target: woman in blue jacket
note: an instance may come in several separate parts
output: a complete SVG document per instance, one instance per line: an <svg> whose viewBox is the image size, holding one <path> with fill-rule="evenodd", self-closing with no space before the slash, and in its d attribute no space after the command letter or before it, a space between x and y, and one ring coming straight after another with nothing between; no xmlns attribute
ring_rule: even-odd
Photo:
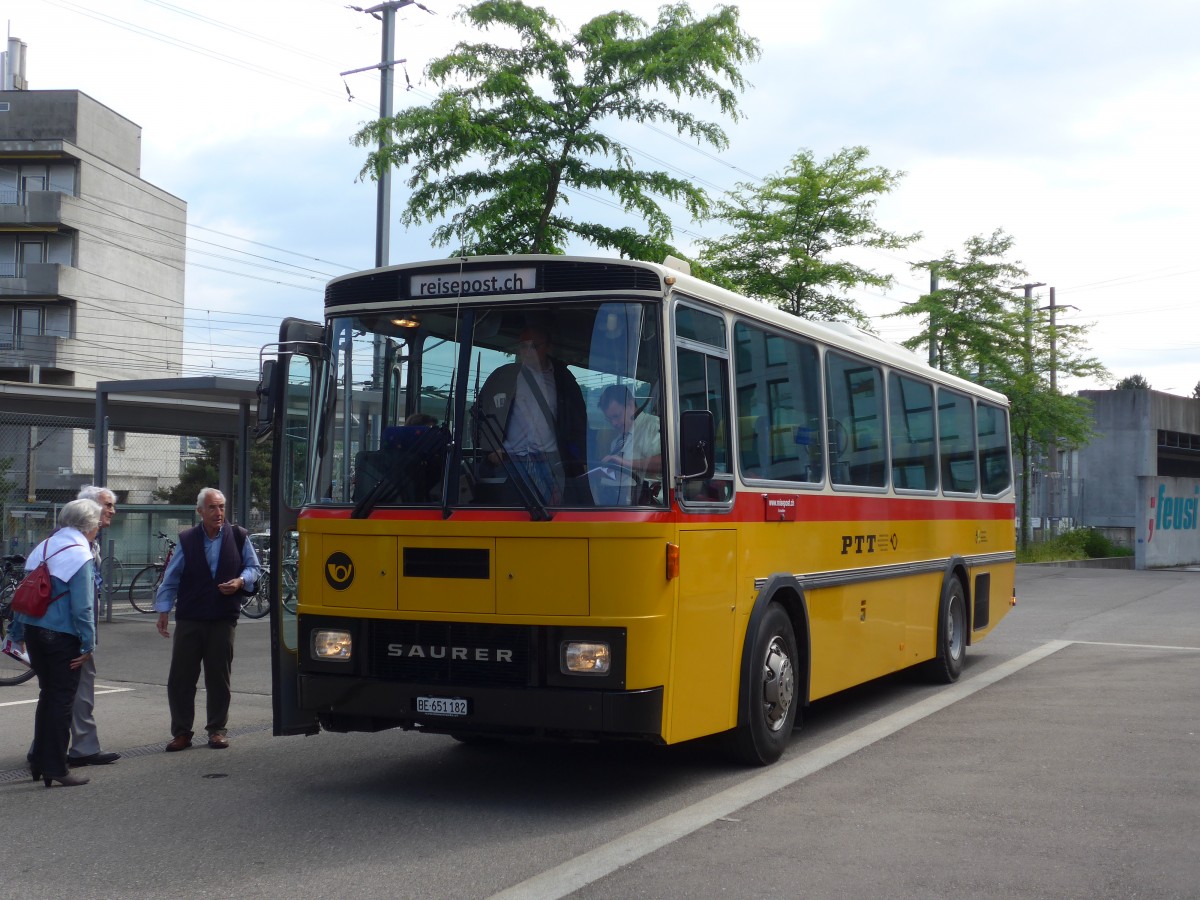
<svg viewBox="0 0 1200 900"><path fill-rule="evenodd" d="M90 779L70 774L67 757L72 710L82 665L92 654L95 641L94 603L95 599L94 564L91 545L99 529L101 506L92 500L75 500L63 506L58 519L59 529L28 554L26 571L34 570L45 558L51 575L53 599L43 616L37 618L16 612L11 633L14 641L23 643L38 679L40 691L35 718L34 741L29 768L34 780L42 779L45 785L79 786Z"/></svg>

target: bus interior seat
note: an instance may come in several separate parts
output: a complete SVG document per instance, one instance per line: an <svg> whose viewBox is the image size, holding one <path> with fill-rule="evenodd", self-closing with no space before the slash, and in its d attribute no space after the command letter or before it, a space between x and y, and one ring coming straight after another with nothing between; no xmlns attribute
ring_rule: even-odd
<svg viewBox="0 0 1200 900"><path fill-rule="evenodd" d="M420 502L428 500L441 475L449 435L441 426L413 425L402 425L383 428L380 449L360 451L355 456L354 502L359 502L372 492L378 492L377 502Z"/></svg>

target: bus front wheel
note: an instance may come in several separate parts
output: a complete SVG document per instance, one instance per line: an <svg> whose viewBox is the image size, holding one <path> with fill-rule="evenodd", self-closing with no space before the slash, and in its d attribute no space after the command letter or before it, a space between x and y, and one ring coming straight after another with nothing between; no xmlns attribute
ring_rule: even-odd
<svg viewBox="0 0 1200 900"><path fill-rule="evenodd" d="M924 664L924 674L934 683L948 684L956 681L964 668L967 628L967 613L965 592L957 576L951 576L946 583L939 609L936 657Z"/></svg>
<svg viewBox="0 0 1200 900"><path fill-rule="evenodd" d="M731 734L732 750L738 759L750 765L765 765L775 762L782 754L797 723L800 701L797 690L800 683L799 670L800 660L793 626L784 609L778 604L771 603L752 638L750 684L743 686L738 726Z"/></svg>

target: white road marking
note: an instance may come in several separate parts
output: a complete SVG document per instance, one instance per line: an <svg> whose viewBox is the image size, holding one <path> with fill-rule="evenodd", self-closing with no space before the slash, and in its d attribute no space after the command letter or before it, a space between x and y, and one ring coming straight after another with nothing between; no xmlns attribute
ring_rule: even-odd
<svg viewBox="0 0 1200 900"><path fill-rule="evenodd" d="M97 689L94 696L100 696L105 694L109 694L134 691L134 688L113 688ZM20 705L35 704L38 702L37 697L30 699L0 703L0 708Z"/></svg>
<svg viewBox="0 0 1200 900"><path fill-rule="evenodd" d="M1192 646L1182 646L1160 645L1108 642L1088 641L1073 641L1069 643L1093 646L1098 646L1113 647L1131 649L1140 649L1174 651L1181 651L1200 652L1200 647Z"/></svg>
<svg viewBox="0 0 1200 900"><path fill-rule="evenodd" d="M772 766L741 783L625 835L494 895L492 900L557 900L645 856L782 789L998 682L1074 643L1057 639L975 676L947 687L936 694L803 755Z"/></svg>

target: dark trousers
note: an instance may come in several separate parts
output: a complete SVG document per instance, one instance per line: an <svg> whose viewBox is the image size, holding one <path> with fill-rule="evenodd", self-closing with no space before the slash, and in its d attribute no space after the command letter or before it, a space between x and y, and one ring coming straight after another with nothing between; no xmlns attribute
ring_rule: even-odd
<svg viewBox="0 0 1200 900"><path fill-rule="evenodd" d="M31 625L25 625L25 640L32 667L37 676L40 690L36 711L31 767L49 777L60 777L68 774L67 755L73 706L80 676L79 669L71 669L70 662L80 655L81 645L78 636Z"/></svg>
<svg viewBox="0 0 1200 900"><path fill-rule="evenodd" d="M209 735L226 733L231 694L231 678L236 621L222 620L180 620L176 619L172 654L167 687L172 737L193 732L196 690L202 662L207 696L207 722L205 728Z"/></svg>

